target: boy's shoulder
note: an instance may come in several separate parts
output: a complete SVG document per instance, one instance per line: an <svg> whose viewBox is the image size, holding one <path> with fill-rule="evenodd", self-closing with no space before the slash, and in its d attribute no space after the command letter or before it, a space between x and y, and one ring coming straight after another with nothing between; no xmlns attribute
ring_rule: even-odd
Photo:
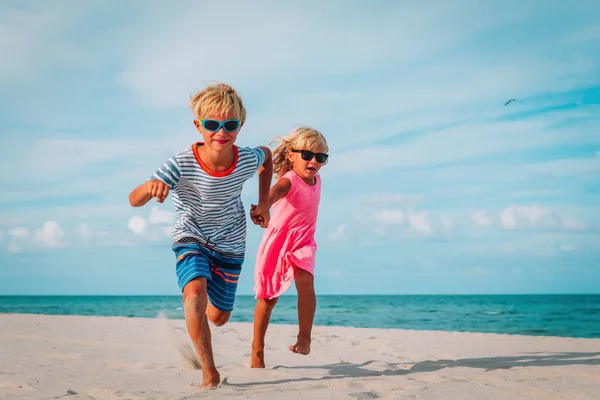
<svg viewBox="0 0 600 400"><path fill-rule="evenodd" d="M186 156L193 155L193 146L196 146L196 143L192 143L194 144L187 145L186 147L182 148L174 153L173 156L175 157L182 156Z"/></svg>
<svg viewBox="0 0 600 400"><path fill-rule="evenodd" d="M265 152L260 147L237 146L238 152L238 159L241 161L245 159L251 159L258 163L258 166L262 165L265 159Z"/></svg>
<svg viewBox="0 0 600 400"><path fill-rule="evenodd" d="M252 153L257 154L259 153L264 155L264 151L259 147L241 146L236 146L238 150L239 153Z"/></svg>
<svg viewBox="0 0 600 400"><path fill-rule="evenodd" d="M193 148L196 144L194 143L192 144L185 146L187 147L182 148L175 152L170 156L170 159L174 161L176 164L185 163L195 159Z"/></svg>

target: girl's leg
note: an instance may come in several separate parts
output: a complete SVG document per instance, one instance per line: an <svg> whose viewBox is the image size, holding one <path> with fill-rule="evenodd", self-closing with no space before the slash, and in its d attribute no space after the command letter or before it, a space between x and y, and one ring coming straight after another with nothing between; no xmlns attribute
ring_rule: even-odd
<svg viewBox="0 0 600 400"><path fill-rule="evenodd" d="M258 299L256 304L254 316L254 336L252 344L251 360L250 362L252 368L265 368L264 355L264 342L267 329L270 319L271 313L279 298L274 298L272 299Z"/></svg>
<svg viewBox="0 0 600 400"><path fill-rule="evenodd" d="M300 268L295 268L295 280L298 296L298 309L299 331L296 344L289 346L289 350L296 353L306 355L310 353L311 334L314 316L316 308L316 298L314 288L314 278L312 274Z"/></svg>

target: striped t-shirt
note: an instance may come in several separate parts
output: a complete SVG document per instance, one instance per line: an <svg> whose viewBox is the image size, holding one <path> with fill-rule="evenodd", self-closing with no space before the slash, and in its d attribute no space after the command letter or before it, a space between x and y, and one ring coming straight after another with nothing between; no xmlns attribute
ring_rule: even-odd
<svg viewBox="0 0 600 400"><path fill-rule="evenodd" d="M235 154L233 166L225 172L215 172L208 169L199 156L196 146L204 143L198 143L189 146L166 161L150 178L162 181L170 187L178 220L172 230L172 235L175 242L197 241L229 258L244 258L246 245L246 218L241 196L243 184L250 178L264 162L265 154L260 148L234 147Z"/></svg>

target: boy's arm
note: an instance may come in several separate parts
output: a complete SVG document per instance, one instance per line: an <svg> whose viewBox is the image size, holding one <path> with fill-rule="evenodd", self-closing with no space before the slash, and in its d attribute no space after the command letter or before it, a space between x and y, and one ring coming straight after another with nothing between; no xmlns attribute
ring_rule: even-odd
<svg viewBox="0 0 600 400"><path fill-rule="evenodd" d="M157 169L150 179L137 187L130 193L129 198L130 205L134 207L139 207L144 205L153 198L156 198L157 202L162 203L167 198L170 189L174 189L179 181L180 175L180 171L175 155L166 161L159 169Z"/></svg>
<svg viewBox="0 0 600 400"><path fill-rule="evenodd" d="M269 193L272 180L273 172L272 154L269 148L264 146L258 146L264 153L265 157L262 166L258 170L259 190L258 201L258 205L267 205L268 208L270 208L269 197Z"/></svg>
<svg viewBox="0 0 600 400"><path fill-rule="evenodd" d="M251 213L250 211L251 218L254 224L259 225L264 228L268 226L270 219L270 213L269 192L273 173L272 154L269 148L264 146L257 147L264 153L264 159L262 165L258 170L259 190L258 201L258 205L251 205Z"/></svg>
<svg viewBox="0 0 600 400"><path fill-rule="evenodd" d="M280 178L276 184L270 189L268 204L263 206L260 208L253 204L251 206L250 215L252 220L254 224L259 225L264 228L268 227L268 222L270 219L270 215L269 211L273 204L274 204L280 199L288 194L291 188L291 183L289 179L285 178ZM265 220L265 214L268 217Z"/></svg>
<svg viewBox="0 0 600 400"><path fill-rule="evenodd" d="M134 207L139 207L144 205L153 198L156 197L157 202L162 203L167 198L169 191L169 186L163 182L158 180L148 180L148 181L138 186L130 193L129 198L130 205Z"/></svg>

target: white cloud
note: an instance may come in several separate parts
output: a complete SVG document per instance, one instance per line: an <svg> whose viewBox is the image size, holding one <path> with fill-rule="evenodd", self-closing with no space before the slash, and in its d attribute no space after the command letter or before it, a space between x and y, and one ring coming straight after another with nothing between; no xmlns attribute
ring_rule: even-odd
<svg viewBox="0 0 600 400"><path fill-rule="evenodd" d="M148 224L147 220L140 216L134 216L129 219L128 226L136 235L141 235L146 233L148 229Z"/></svg>
<svg viewBox="0 0 600 400"><path fill-rule="evenodd" d="M46 221L43 225L41 229L37 229L35 234L36 240L45 246L45 247L52 248L64 246L65 244L63 240L65 235L58 222L54 221Z"/></svg>
<svg viewBox="0 0 600 400"><path fill-rule="evenodd" d="M357 4L351 6L361 17L352 19L350 31L347 13L340 13L340 7L347 7L336 3L306 4L301 7L288 8L284 6L270 7L269 12L259 6L242 4L225 8L219 5L194 4L190 7L174 6L153 13L139 16L140 24L144 16L151 17L156 34L145 31L135 32L135 44L127 54L127 67L121 76L122 84L135 90L143 101L155 106L164 107L179 106L190 91L190 82L198 82L198 74L209 77L217 77L230 82L243 82L248 91L267 84L288 83L288 77L300 74L309 78L325 74L376 73L381 65L394 65L397 70L414 60L424 57L449 46L453 47L480 31L491 29L519 17L519 13L505 10L499 13L495 6L468 2L450 6L438 4L434 9L424 4L394 4L384 10ZM223 31L217 20L204 22L203 30L219 32L219 41L205 41L202 52L189 52L189 48L196 46L197 14L220 14L224 12L239 22L231 30ZM234 64L205 63L204 52L219 52L223 47L236 47L238 58L246 60L243 70ZM418 91L404 90L396 93L396 99L418 95ZM456 75L461 69L446 67ZM414 76L407 76L406 81L414 80ZM411 40L389 40L407 37ZM340 98L351 93L339 93ZM257 50L262 55L256 58ZM297 25L299 19L305 23ZM281 98L281 90L276 97Z"/></svg>
<svg viewBox="0 0 600 400"><path fill-rule="evenodd" d="M442 218L442 226L444 230L449 231L447 230L452 230L453 226L453 224L451 220L446 216L444 215Z"/></svg>
<svg viewBox="0 0 600 400"><path fill-rule="evenodd" d="M368 202L377 205L403 205L412 206L417 205L425 201L425 196L419 195L393 194L385 194L376 194L369 198Z"/></svg>
<svg viewBox="0 0 600 400"><path fill-rule="evenodd" d="M565 252L572 252L576 250L577 248L576 246L570 245L564 245L564 244L560 246L561 250Z"/></svg>
<svg viewBox="0 0 600 400"><path fill-rule="evenodd" d="M571 218L564 218L561 224L561 227L566 230L575 230L573 231L585 230L588 228L587 224L581 222Z"/></svg>
<svg viewBox="0 0 600 400"><path fill-rule="evenodd" d="M22 248L22 247L12 242L10 242L7 248L10 253L15 253L19 252Z"/></svg>
<svg viewBox="0 0 600 400"><path fill-rule="evenodd" d="M21 223L22 221L21 219L13 216L7 216L9 217L5 218L0 217L0 227L5 227L17 225Z"/></svg>
<svg viewBox="0 0 600 400"><path fill-rule="evenodd" d="M468 268L461 268L456 270L457 274L467 278L478 277L480 277L490 275L490 271L487 269L481 266L474 266L476 267Z"/></svg>
<svg viewBox="0 0 600 400"><path fill-rule="evenodd" d="M388 232L386 228L381 226L377 226L373 228L373 233L378 236L385 236L387 233Z"/></svg>
<svg viewBox="0 0 600 400"><path fill-rule="evenodd" d="M29 236L29 231L27 228L21 227L14 227L16 228L11 228L9 231L9 235L16 238L28 238Z"/></svg>
<svg viewBox="0 0 600 400"><path fill-rule="evenodd" d="M38 69L54 67L67 64L71 66L90 65L91 60L87 57L83 57L82 51L61 37L64 30L60 28L66 26L71 22L76 21L89 6L78 2L71 4L67 7L61 6L59 10L38 2L35 7L20 6L11 8L10 4L3 4L0 16L0 54L3 54L3 61L0 65L0 84L4 81L10 83L31 77Z"/></svg>
<svg viewBox="0 0 600 400"><path fill-rule="evenodd" d="M159 209L156 205L151 208L150 214L148 220L152 224L173 224L175 219L175 213L168 211Z"/></svg>
<svg viewBox="0 0 600 400"><path fill-rule="evenodd" d="M552 227L557 225L558 217L552 213L549 209L534 203L529 205L511 205L500 212L500 220L501 224L504 229L513 229L537 227Z"/></svg>
<svg viewBox="0 0 600 400"><path fill-rule="evenodd" d="M4 239L4 232L0 232L0 243L2 243Z"/></svg>
<svg viewBox="0 0 600 400"><path fill-rule="evenodd" d="M93 231L87 223L82 223L77 227L76 232L78 236L85 240L90 239L94 236L94 232Z"/></svg>
<svg viewBox="0 0 600 400"><path fill-rule="evenodd" d="M345 233L346 229L345 225L343 224L337 227L335 231L329 234L328 237L335 240L335 239L339 239L343 237Z"/></svg>
<svg viewBox="0 0 600 400"><path fill-rule="evenodd" d="M403 211L396 209L389 209L385 210L382 210L375 213L373 217L375 221L385 225L397 225L401 224L405 222L405 214Z"/></svg>
<svg viewBox="0 0 600 400"><path fill-rule="evenodd" d="M31 161L24 164L22 170L15 171L16 177L45 183L64 180L65 175L73 169L91 165L105 165L113 160L119 160L124 163L141 162L150 153L154 154L153 158L159 159L169 138L148 138L143 141L125 138L97 139L46 138L35 141L21 152L16 153L7 149L0 164L0 168L9 168L15 158L26 157ZM108 183L113 182L114 176L109 176ZM154 168L158 167L165 159L161 159ZM91 186L99 186L96 182L89 184ZM63 193L55 189L54 192ZM79 182L70 182L71 185Z"/></svg>
<svg viewBox="0 0 600 400"><path fill-rule="evenodd" d="M424 210L414 214L408 214L408 220L410 229L418 232L428 234L432 233L431 223L428 212Z"/></svg>
<svg viewBox="0 0 600 400"><path fill-rule="evenodd" d="M471 218L475 223L478 226L490 226L492 222L490 217L488 216L487 211L483 210L476 210L471 213Z"/></svg>
<svg viewBox="0 0 600 400"><path fill-rule="evenodd" d="M455 127L449 127L422 134L416 139L401 145L378 146L345 152L336 156L335 162L328 166L328 173L336 175L362 171L364 167L356 159L370 159L378 161L371 166L371 171L402 167L424 167L456 162L514 151L532 150L541 147L578 144L585 145L600 145L600 136L589 134L590 129L600 129L597 121L588 126L579 125L573 126L553 127L556 123L567 121L574 113L581 114L581 110L544 115L520 121L479 121L471 122ZM588 160L578 160L586 164L589 171L597 171L600 167L597 162ZM543 163L557 168L562 160ZM554 168L541 173L561 173L560 169ZM469 143L469 146L457 146L456 143Z"/></svg>

